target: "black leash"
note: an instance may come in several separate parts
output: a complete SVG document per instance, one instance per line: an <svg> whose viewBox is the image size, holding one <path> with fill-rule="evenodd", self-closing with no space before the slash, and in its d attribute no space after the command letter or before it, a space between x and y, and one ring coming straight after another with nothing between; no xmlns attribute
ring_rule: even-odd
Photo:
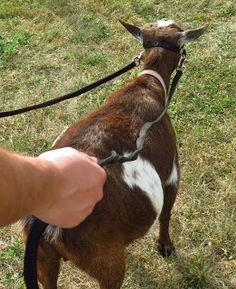
<svg viewBox="0 0 236 289"><path fill-rule="evenodd" d="M25 284L27 289L39 289L39 288L37 280L37 252L40 240L48 225L48 224L36 218L35 218L30 228L29 236L28 237L25 251L24 260L24 272L23 270ZM126 161L131 161L130 157L128 160L123 156L119 155L115 152L113 151L110 156L105 159L98 161L98 164L102 167L106 165L117 163L122 163ZM133 161L134 160L138 157L135 154Z"/></svg>
<svg viewBox="0 0 236 289"><path fill-rule="evenodd" d="M43 108L54 105L61 102L81 95L119 76L132 69L140 64L141 54L140 56L136 56L132 62L126 66L115 72L82 88L74 92L66 94L62 96L34 105L30 106L9 111L6 111L0 112L0 118L5 118L7 117L25 113L34 110ZM147 44L143 47L146 49L156 47L161 47L176 53L181 53L181 49L177 46L165 41L159 40L158 42L154 43ZM169 93L173 95L174 91L179 79L179 78L183 75L179 73L178 77L176 77L176 85L172 85L173 92L169 91L171 92ZM183 51L186 51L182 49L182 54L181 54L183 57ZM185 56L186 56L186 52L185 52Z"/></svg>
<svg viewBox="0 0 236 289"><path fill-rule="evenodd" d="M48 224L36 218L35 217L30 229L25 250L24 261L24 268L23 272L25 284L27 289L39 289L37 278L37 252L40 240L48 225ZM127 161L131 161L131 157L127 158L118 154L114 151L112 151L111 155L105 159L98 161L98 164L102 167L106 165L117 163L122 163ZM132 160L136 159L139 153L135 153Z"/></svg>
<svg viewBox="0 0 236 289"><path fill-rule="evenodd" d="M37 280L37 252L41 236L42 236L48 225L48 224L36 218L35 219L32 225L29 230L30 230L29 235L27 241L24 258L24 272L23 270L25 284L27 289L39 289L38 283Z"/></svg>
<svg viewBox="0 0 236 289"><path fill-rule="evenodd" d="M24 258L24 272L23 270L25 284L27 289L39 289L37 278L37 252L40 240L41 237L47 228L48 224L36 218L35 219L32 225L29 230L30 230L27 241ZM136 56L132 62L128 65L114 73L72 93L67 94L63 96L32 106L6 112L0 112L0 118L11 116L23 113L37 109L49 106L80 95L93 89L121 75L135 67L139 65L141 56ZM117 154L112 153L109 157L105 159L97 162L101 166L122 161L122 157Z"/></svg>
<svg viewBox="0 0 236 289"><path fill-rule="evenodd" d="M29 235L27 241L24 259L24 279L27 289L39 289L37 278L37 251L39 244L41 238L48 225L36 218L35 219L30 228ZM137 146L136 150L132 152L127 156L121 155L114 151L111 152L111 155L104 159L98 161L98 164L103 167L103 166L117 163L123 163L128 161L132 161L137 159L139 153L142 149L145 138L147 133L149 129L153 124L158 122L162 119L166 112L178 83L182 75L185 68L186 57L186 53L185 49L181 49L181 58L180 63L176 70L176 73L173 79L170 89L167 103L164 109L157 119L152 122L147 123L149 127L146 127L144 136L141 132L143 128L141 128L139 136L136 142ZM140 61L140 57L136 57L136 59L129 65L124 68L131 67L133 68L138 65ZM122 68L119 72L123 70ZM163 47L167 49L167 47ZM113 75L117 73L111 74Z"/></svg>
<svg viewBox="0 0 236 289"><path fill-rule="evenodd" d="M176 73L172 82L169 93L168 99L168 103L170 103L171 100L176 88L179 81L182 76L184 71L185 71L186 67L186 50L184 49L182 49L181 53L181 57L180 62L176 70Z"/></svg>
<svg viewBox="0 0 236 289"><path fill-rule="evenodd" d="M135 67L139 65L140 61L140 57L136 56L132 62L123 68L103 78L92 83L87 86L80 89L74 92L46 101L45 102L30 106L10 111L8 111L0 112L0 118L3 118L16 115L19 114L25 113L30 111L42 108L48 107L66 100L69 99L76 97L89 91L121 75Z"/></svg>

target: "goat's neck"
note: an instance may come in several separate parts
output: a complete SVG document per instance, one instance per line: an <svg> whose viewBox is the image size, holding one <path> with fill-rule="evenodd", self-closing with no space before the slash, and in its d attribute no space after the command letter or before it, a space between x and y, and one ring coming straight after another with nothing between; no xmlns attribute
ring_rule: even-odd
<svg viewBox="0 0 236 289"><path fill-rule="evenodd" d="M173 52L168 52L170 51L164 50L160 51L156 49L151 49L154 51L151 51L144 56L144 69L150 69L155 71L160 74L164 81L166 86L167 90L168 91L171 74L172 74L177 65L179 60L179 56L177 54L173 56Z"/></svg>

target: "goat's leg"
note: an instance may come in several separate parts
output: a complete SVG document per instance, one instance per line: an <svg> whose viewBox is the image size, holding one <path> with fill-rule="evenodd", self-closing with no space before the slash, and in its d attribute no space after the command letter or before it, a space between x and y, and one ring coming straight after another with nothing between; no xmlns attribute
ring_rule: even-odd
<svg viewBox="0 0 236 289"><path fill-rule="evenodd" d="M97 278L100 286L100 289L119 289L121 288L125 273L125 263L123 258L121 259L117 259L117 264L115 263L116 261L112 261L112 265L111 263L110 265L108 261L103 268L104 269L103 274Z"/></svg>
<svg viewBox="0 0 236 289"><path fill-rule="evenodd" d="M158 246L158 250L160 254L164 257L166 257L170 255L175 249L171 241L169 234L169 223L171 214L171 210L175 201L178 189L177 186L175 186L169 185L165 187L164 192L164 202L163 206L162 211L159 218L160 226L159 233Z"/></svg>
<svg viewBox="0 0 236 289"><path fill-rule="evenodd" d="M57 281L59 273L60 265L60 259L61 257L54 249L51 244L47 243L41 242L39 247L38 249L37 260L37 264L38 278L43 287L43 289L57 289Z"/></svg>
<svg viewBox="0 0 236 289"><path fill-rule="evenodd" d="M120 289L124 278L125 272L125 263L123 253L119 252L112 252L112 254L108 252L106 252L110 255L104 255L104 259L101 263L96 265L100 265L100 272L95 272L98 273L95 277L98 281L100 286L100 289ZM116 248L113 249L116 250Z"/></svg>
<svg viewBox="0 0 236 289"><path fill-rule="evenodd" d="M88 274L97 280L100 286L100 289L120 289L124 278L125 271L124 249L123 245L117 244L113 246L105 246L101 249L100 247L97 252L92 256L84 262L79 262L78 266Z"/></svg>

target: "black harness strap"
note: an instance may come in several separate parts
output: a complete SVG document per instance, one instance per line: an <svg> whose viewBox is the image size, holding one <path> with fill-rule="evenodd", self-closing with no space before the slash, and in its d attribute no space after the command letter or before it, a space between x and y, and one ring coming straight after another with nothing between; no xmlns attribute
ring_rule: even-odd
<svg viewBox="0 0 236 289"><path fill-rule="evenodd" d="M164 48L171 51L176 53L180 53L181 52L181 48L169 42L162 40L158 40L158 41L153 43L153 42L148 43L144 43L146 44L142 46L146 49L157 47Z"/></svg>

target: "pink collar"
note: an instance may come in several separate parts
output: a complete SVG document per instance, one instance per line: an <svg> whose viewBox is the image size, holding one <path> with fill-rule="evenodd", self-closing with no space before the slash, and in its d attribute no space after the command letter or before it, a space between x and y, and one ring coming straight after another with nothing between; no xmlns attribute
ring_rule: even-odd
<svg viewBox="0 0 236 289"><path fill-rule="evenodd" d="M166 101L167 99L167 97L166 86L163 79L160 74L159 75L156 71L149 69L145 70L143 70L138 76L144 75L147 74L152 76L159 80L159 82L160 82L163 89L165 96Z"/></svg>

